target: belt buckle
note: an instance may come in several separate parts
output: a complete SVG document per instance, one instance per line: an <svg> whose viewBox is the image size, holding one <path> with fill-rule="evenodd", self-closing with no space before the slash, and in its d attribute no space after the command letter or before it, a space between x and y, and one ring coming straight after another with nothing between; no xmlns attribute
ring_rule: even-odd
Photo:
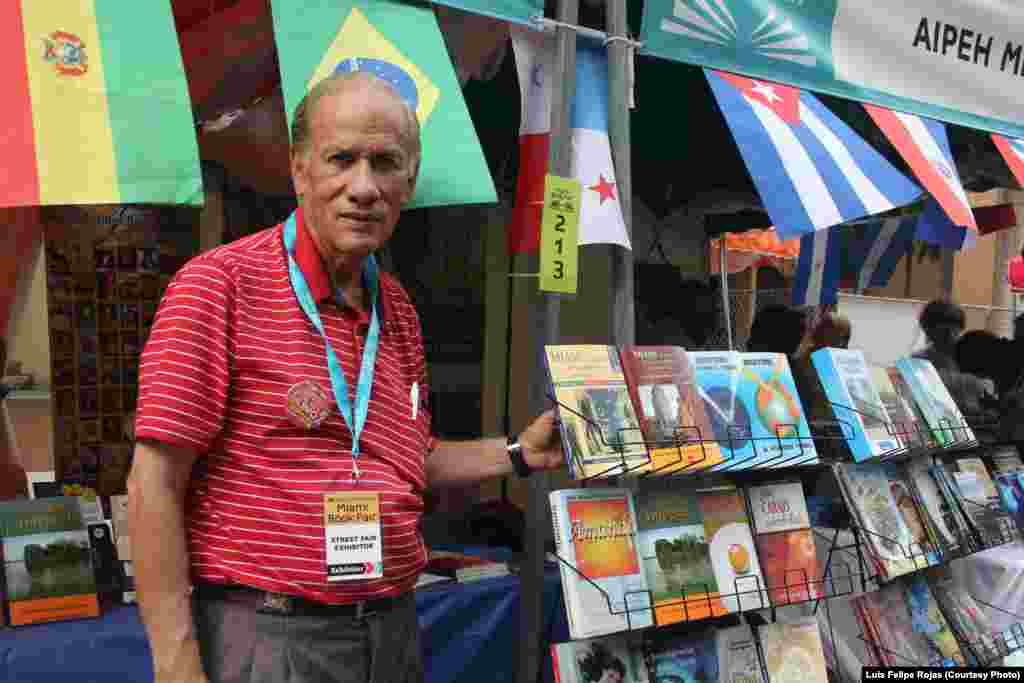
<svg viewBox="0 0 1024 683"><path fill-rule="evenodd" d="M266 591L263 595L263 605L260 611L283 615L291 615L294 611L294 601L291 595Z"/></svg>

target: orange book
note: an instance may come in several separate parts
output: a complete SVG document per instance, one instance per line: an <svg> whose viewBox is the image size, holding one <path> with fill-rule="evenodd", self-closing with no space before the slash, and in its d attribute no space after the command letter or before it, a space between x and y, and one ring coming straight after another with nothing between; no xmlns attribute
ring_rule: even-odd
<svg viewBox="0 0 1024 683"><path fill-rule="evenodd" d="M749 494L755 528L757 549L772 604L776 606L816 599L823 596L823 576L818 560L802 485L798 482L784 482L751 487Z"/></svg>

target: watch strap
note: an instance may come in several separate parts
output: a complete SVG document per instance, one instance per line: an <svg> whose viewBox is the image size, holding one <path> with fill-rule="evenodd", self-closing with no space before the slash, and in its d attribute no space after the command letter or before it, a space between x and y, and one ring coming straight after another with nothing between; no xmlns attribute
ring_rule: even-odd
<svg viewBox="0 0 1024 683"><path fill-rule="evenodd" d="M525 460L523 453L523 449L516 435L509 438L506 449L514 470L517 475L523 478L528 477L532 474L533 470Z"/></svg>

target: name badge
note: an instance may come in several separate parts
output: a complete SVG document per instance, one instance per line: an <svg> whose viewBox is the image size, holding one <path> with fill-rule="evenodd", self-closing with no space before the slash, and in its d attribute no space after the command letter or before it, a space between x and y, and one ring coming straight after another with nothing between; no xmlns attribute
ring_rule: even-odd
<svg viewBox="0 0 1024 683"><path fill-rule="evenodd" d="M326 566L326 580L330 582L381 578L383 574L382 541L379 493L359 491L326 494L324 498Z"/></svg>

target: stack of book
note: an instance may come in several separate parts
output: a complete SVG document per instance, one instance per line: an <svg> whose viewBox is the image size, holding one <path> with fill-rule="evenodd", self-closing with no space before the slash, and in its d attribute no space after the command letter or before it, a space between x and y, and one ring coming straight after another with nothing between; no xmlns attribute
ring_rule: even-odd
<svg viewBox="0 0 1024 683"><path fill-rule="evenodd" d="M802 487L799 482L774 482L744 490L710 481L700 486L645 479L635 491L611 488L552 491L550 501L570 632L574 638L591 637L624 630L698 620L817 599L826 594L823 570L817 557Z"/></svg>
<svg viewBox="0 0 1024 683"><path fill-rule="evenodd" d="M557 404L564 448L571 476L575 478L609 477L630 473L691 473L699 471L778 467L819 462L787 359L784 355L728 352L687 352L679 347L617 347L598 345L555 345L544 348L551 394Z"/></svg>

